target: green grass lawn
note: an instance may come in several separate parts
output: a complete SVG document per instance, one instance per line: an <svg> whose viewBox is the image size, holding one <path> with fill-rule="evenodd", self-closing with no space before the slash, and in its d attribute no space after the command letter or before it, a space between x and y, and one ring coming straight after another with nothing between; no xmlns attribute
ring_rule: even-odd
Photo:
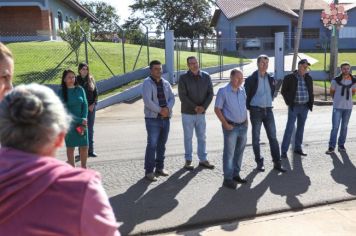
<svg viewBox="0 0 356 236"><path fill-rule="evenodd" d="M318 60L318 62L312 65L311 68L313 70L324 70L324 53L322 52L304 52L305 54ZM338 55L338 60L339 64L346 61L350 63L352 67L353 66L356 66L356 52L339 52ZM326 55L326 64L327 72L329 69L330 55L328 52ZM324 82L322 81L314 81L314 85L324 88ZM326 80L326 85L328 93L329 93L330 87L330 82ZM356 100L356 94L354 97L353 95L353 100Z"/></svg>
<svg viewBox="0 0 356 236"><path fill-rule="evenodd" d="M13 51L15 59L15 73L14 84L35 82L40 83L56 84L60 83L61 76L63 69L70 68L76 72L76 58L74 53L68 57L60 67L57 67L60 63L70 52L65 42L26 42L24 43L10 43L6 45ZM118 44L103 42L92 42L93 46L108 66L111 69L109 70L95 53L93 49L88 44L88 56L91 74L95 77L97 81L112 77L111 71L116 75L124 74L122 58L122 45ZM141 45L125 44L126 72L132 71ZM202 67L209 67L218 65L219 59L217 55L204 53L202 56ZM157 59L164 62L165 58L164 49L150 47L150 60ZM135 69L142 68L147 66L147 54L146 47L144 46L138 59ZM186 69L186 58L191 55L197 55L196 52L181 51L180 56L180 69ZM247 62L248 60L242 59L232 56L224 56L224 64L237 64L241 62ZM85 61L85 54L84 45L80 47L79 61Z"/></svg>
<svg viewBox="0 0 356 236"><path fill-rule="evenodd" d="M324 70L324 53L322 52L305 52L305 54L318 60L318 62L312 65L311 68L313 70ZM351 65L352 66L356 66L356 52L339 52L338 57L338 64L340 64L345 61L348 61ZM329 69L330 55L328 52L326 55L326 66L327 72Z"/></svg>

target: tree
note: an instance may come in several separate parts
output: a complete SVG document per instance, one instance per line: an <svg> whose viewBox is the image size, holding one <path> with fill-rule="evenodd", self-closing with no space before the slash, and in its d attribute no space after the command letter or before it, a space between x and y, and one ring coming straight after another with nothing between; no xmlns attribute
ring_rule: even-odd
<svg viewBox="0 0 356 236"><path fill-rule="evenodd" d="M142 13L140 17L136 17L136 20L140 20L148 24L152 23L161 27L165 30L174 30L175 34L175 37L187 37L191 39L191 48L194 49L194 43L193 39L202 36L206 36L212 33L212 29L210 27L210 17L211 19L210 6L211 0L179 0L181 1L173 0L134 0L134 4L130 5L131 10L134 12L138 12Z"/></svg>
<svg viewBox="0 0 356 236"><path fill-rule="evenodd" d="M89 10L98 20L98 22L93 22L92 25L94 35L94 39L99 40L101 40L107 36L110 35L115 32L118 32L119 30L116 24L117 24L120 18L117 14L115 8L107 3L98 1L94 1L94 2L83 3L83 6Z"/></svg>
<svg viewBox="0 0 356 236"><path fill-rule="evenodd" d="M125 31L125 40L129 40L131 43L136 44L142 44L146 36L145 35L141 29L140 26L140 21L134 20L129 18L122 26L122 27Z"/></svg>
<svg viewBox="0 0 356 236"><path fill-rule="evenodd" d="M73 50L76 56L76 62L78 65L79 61L79 55L80 47L84 40L84 35L81 29L81 28L85 31L83 32L89 33L90 28L87 20L82 20L84 21L74 21L70 22L69 26L68 26L63 30L59 31L59 35L62 39L68 43L70 49Z"/></svg>

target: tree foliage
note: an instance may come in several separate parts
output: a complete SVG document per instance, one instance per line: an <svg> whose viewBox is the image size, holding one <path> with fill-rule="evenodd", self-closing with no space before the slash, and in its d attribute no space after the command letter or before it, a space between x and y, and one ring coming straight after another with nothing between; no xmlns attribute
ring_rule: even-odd
<svg viewBox="0 0 356 236"><path fill-rule="evenodd" d="M99 1L95 1L91 2L83 3L83 6L89 10L98 20L98 22L93 22L92 25L94 35L94 39L99 40L101 40L107 36L111 34L119 31L119 30L116 24L118 24L120 18L118 14L116 13L116 9L108 3Z"/></svg>
<svg viewBox="0 0 356 236"><path fill-rule="evenodd" d="M210 9L210 5L212 1L208 0L157 0L135 0L133 4L130 7L132 11L142 13L141 16L135 18L131 18L131 20L140 20L148 24L153 24L157 25L158 29L169 30L174 30L175 37L186 37L191 39L209 35L212 31L210 24L211 14Z"/></svg>
<svg viewBox="0 0 356 236"><path fill-rule="evenodd" d="M136 44L140 44L144 43L143 39L144 40L146 36L140 27L140 21L135 20L137 19L131 20L133 19L128 19L122 26L125 32L125 39L130 41L131 43Z"/></svg>
<svg viewBox="0 0 356 236"><path fill-rule="evenodd" d="M83 20L81 21L71 21L67 27L66 26L64 30L59 31L59 35L62 39L63 40L67 42L70 49L73 50L76 56L76 62L78 65L79 59L79 52L81 44L84 42L84 34L81 29L83 29L84 32L88 34L90 30L89 24L87 20Z"/></svg>

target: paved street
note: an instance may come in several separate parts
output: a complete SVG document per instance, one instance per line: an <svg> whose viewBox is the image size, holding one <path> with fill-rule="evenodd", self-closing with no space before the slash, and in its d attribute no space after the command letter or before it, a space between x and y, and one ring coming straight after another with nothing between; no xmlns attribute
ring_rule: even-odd
<svg viewBox="0 0 356 236"><path fill-rule="evenodd" d="M161 178L157 183L150 183L142 178L144 174L143 163L146 139L146 134L143 115L143 103L141 99L131 104L119 104L98 112L95 131L96 150L100 155L97 159L89 159L89 166L102 174L104 185L110 197L110 200L119 221L123 222L120 231L125 235L129 233L159 232L180 227L214 224L269 213L301 208L356 197L356 156L356 135L354 113L351 119L347 145L349 155L337 153L331 156L324 154L326 150L331 126L331 106L317 107L310 113L306 124L305 139L307 157L294 156L289 152L290 159L282 161L289 171L283 175L273 171L267 139L263 129L261 138L263 155L265 158L266 172L260 173L254 171L255 165L251 145L251 132L249 128L247 147L244 154L242 176L247 178L249 182L234 191L221 187L222 179L222 155L223 141L220 123L213 112L212 105L207 111L207 143L209 160L218 167L214 171L198 169L188 172L182 169L184 161L183 134L180 113L180 103L177 97L171 124L171 129L167 149L166 166L171 175L167 178ZM287 110L279 95L274 103L278 138L281 142L287 116ZM64 161L64 149L59 154ZM194 165L198 163L196 155ZM216 84L215 91L221 84Z"/></svg>
<svg viewBox="0 0 356 236"><path fill-rule="evenodd" d="M261 144L262 154L265 158L266 173L259 173L255 171L254 157L251 145L251 129L249 128L247 146L245 150L241 176L248 178L248 184L240 186L235 191L221 187L222 181L222 159L223 139L221 125L213 111L215 98L206 113L207 125L207 139L208 159L217 166L213 171L197 168L190 173L182 169L184 162L183 131L181 121L179 97L176 97L166 155L166 168L171 175L152 184L144 179L144 156L146 141L146 133L143 112L143 103L141 99L129 104L120 104L98 111L95 126L95 147L99 157L89 159L89 167L101 172L104 186L108 194L118 220L122 223L119 230L123 235L132 234L169 232L178 229L178 234L187 235L199 235L204 229L187 233L181 230L219 224L234 221L233 225L238 225L241 219L251 219L261 215L300 209L317 205L356 198L356 136L355 111L351 118L346 146L349 155L337 153L331 156L324 154L327 148L331 125L331 116L332 108L328 106L314 106L314 111L309 114L306 124L304 137L305 145L304 149L308 154L307 158L289 154L289 159L282 161L288 171L285 175L273 170L268 141L263 128L261 132ZM274 100L274 109L278 139L281 143L287 117L287 109L280 95ZM256 69L254 62L243 68L246 76ZM214 93L227 82L214 79ZM64 147L59 153L59 159L66 160ZM291 56L286 56L286 67L291 61ZM198 159L194 153L194 165L198 165ZM270 63L269 71L273 71L273 63ZM229 72L224 72L224 77L228 78ZM176 85L173 90L177 93Z"/></svg>

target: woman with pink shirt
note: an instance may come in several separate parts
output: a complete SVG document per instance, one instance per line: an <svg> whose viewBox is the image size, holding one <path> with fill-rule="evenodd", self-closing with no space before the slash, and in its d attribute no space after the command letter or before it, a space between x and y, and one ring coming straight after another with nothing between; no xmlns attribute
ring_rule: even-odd
<svg viewBox="0 0 356 236"><path fill-rule="evenodd" d="M91 170L81 169L76 169L69 165L54 158L57 150L62 146L71 118L66 112L60 100L51 89L40 85L33 84L29 85L20 85L4 97L0 105L0 235L22 236L55 235L61 236L68 235L103 236L120 235L117 230L118 226L106 194L101 184L99 174Z"/></svg>

